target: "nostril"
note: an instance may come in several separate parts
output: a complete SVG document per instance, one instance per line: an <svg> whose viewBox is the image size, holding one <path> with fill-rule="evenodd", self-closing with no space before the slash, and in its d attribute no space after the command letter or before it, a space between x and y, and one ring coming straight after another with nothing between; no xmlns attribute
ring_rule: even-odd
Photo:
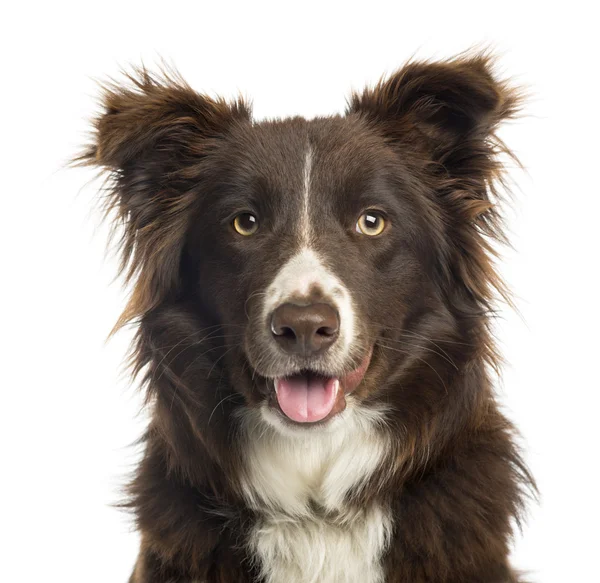
<svg viewBox="0 0 600 583"><path fill-rule="evenodd" d="M276 336L278 336L292 340L296 338L296 336L295 332L293 328L284 326L279 329L279 331L272 330Z"/></svg>
<svg viewBox="0 0 600 583"><path fill-rule="evenodd" d="M289 323L289 319L283 314L276 310L271 317L271 331L273 335L280 343L285 342L287 343L296 341L296 333L293 327Z"/></svg>
<svg viewBox="0 0 600 583"><path fill-rule="evenodd" d="M337 329L336 329L332 327L321 327L316 331L316 335L317 334L324 337L329 337L333 336L337 333Z"/></svg>

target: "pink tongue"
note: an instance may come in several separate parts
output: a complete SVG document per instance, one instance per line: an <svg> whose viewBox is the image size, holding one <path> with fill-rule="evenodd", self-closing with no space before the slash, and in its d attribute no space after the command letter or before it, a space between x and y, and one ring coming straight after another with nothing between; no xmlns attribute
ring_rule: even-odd
<svg viewBox="0 0 600 583"><path fill-rule="evenodd" d="M275 385L278 402L281 409L287 417L296 422L314 422L324 419L331 411L336 401L340 381L336 378L321 377L312 375L298 375L291 377L278 378Z"/></svg>

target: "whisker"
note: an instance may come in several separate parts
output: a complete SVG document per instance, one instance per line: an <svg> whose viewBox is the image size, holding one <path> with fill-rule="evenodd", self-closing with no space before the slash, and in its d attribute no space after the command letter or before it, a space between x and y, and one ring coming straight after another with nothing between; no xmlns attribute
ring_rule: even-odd
<svg viewBox="0 0 600 583"><path fill-rule="evenodd" d="M212 335L208 338L211 340L222 338L243 338L245 334L222 334L224 335L212 336ZM161 352L168 349L174 349L181 344L181 341L177 343L170 345L165 345L160 347L154 346L152 347L154 351ZM190 343L186 348L191 348L200 344L205 340L201 338L201 340Z"/></svg>
<svg viewBox="0 0 600 583"><path fill-rule="evenodd" d="M445 344L450 344L468 346L474 346L473 343L462 342L443 338L429 337L418 333L412 330L407 329L403 327L398 327L390 326L386 324L376 323L375 325L387 330L397 331L406 334L411 334L418 337L431 342L431 343L436 344L437 342L441 342Z"/></svg>
<svg viewBox="0 0 600 583"><path fill-rule="evenodd" d="M190 345L186 346L174 356L172 360L177 358L187 350L192 347L199 345L206 340L211 339L219 338L221 336L213 336L221 330L217 329L202 338L198 341L192 342ZM180 345L186 340L190 338L194 334L192 334L185 337L166 353L158 364L156 368L160 367L167 357L176 347ZM156 382L161 379L162 372L157 379L153 377L150 382Z"/></svg>
<svg viewBox="0 0 600 583"><path fill-rule="evenodd" d="M459 370L457 366L447 353L443 354L431 348L417 344L413 344L402 340L396 339L385 338L384 340L387 342L392 342L400 344L405 344L405 345L417 348L433 353L439 356L447 362L457 370Z"/></svg>
<svg viewBox="0 0 600 583"><path fill-rule="evenodd" d="M204 356L210 352L221 349L225 347L225 345L220 345L211 348L195 356L192 360L181 373L181 377L184 377L188 370L194 366L198 362L200 358ZM234 345L227 351L234 349L238 345Z"/></svg>
<svg viewBox="0 0 600 583"><path fill-rule="evenodd" d="M437 375L441 382L444 388L447 395L449 394L448 389L444 381L438 371L429 363L425 360L415 355L411 355L411 353L405 350L400 349L389 346L379 343L379 345L386 349L397 351L407 355L412 356L416 359L425 364Z"/></svg>
<svg viewBox="0 0 600 583"><path fill-rule="evenodd" d="M252 293L248 296L248 297L244 303L244 313L249 321L250 317L247 311L247 305L250 300L254 297L256 297L261 295L265 295L268 293L265 291L256 291Z"/></svg>
<svg viewBox="0 0 600 583"><path fill-rule="evenodd" d="M218 362L222 359L230 352L238 346L234 345L227 350L215 361L210 370L206 378L208 379Z"/></svg>
<svg viewBox="0 0 600 583"><path fill-rule="evenodd" d="M207 427L209 426L212 418L214 414L219 406L220 405L226 401L234 398L238 396L235 392L226 396L217 403L213 409L210 415L207 423Z"/></svg>
<svg viewBox="0 0 600 583"><path fill-rule="evenodd" d="M155 370L159 369L164 361L174 349L193 336L199 333L197 330L190 334L185 336L169 349L166 354L164 354L162 358L156 366ZM217 333L222 326L212 326L206 329L209 329L217 327ZM162 351L158 348L153 347L156 351L160 353ZM154 374L150 382L155 382Z"/></svg>

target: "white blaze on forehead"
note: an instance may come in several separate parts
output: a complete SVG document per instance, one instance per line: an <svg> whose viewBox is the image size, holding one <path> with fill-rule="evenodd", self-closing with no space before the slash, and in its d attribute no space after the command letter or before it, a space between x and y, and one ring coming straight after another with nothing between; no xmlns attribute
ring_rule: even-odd
<svg viewBox="0 0 600 583"><path fill-rule="evenodd" d="M297 301L303 298L309 298L314 289L318 290L324 301L331 303L337 310L340 318L340 339L344 354L349 351L353 338L355 326L355 316L349 291L335 275L327 268L314 250L305 247L290 259L280 270L267 290L265 302L265 311L267 316L280 305L289 301Z"/></svg>
<svg viewBox="0 0 600 583"><path fill-rule="evenodd" d="M311 239L310 211L309 213L310 206L309 202L310 196L311 177L313 161L313 153L311 147L309 146L306 153L305 158L303 176L303 206L301 224L300 226L301 238L304 245L308 245Z"/></svg>

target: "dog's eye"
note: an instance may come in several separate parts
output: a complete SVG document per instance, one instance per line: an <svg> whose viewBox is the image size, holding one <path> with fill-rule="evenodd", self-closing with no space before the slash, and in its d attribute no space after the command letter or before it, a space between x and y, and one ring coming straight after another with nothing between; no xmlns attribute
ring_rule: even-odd
<svg viewBox="0 0 600 583"><path fill-rule="evenodd" d="M382 233L386 226L386 222L383 216L379 211L370 210L363 213L359 218L356 224L356 231L367 236L376 236Z"/></svg>
<svg viewBox="0 0 600 583"><path fill-rule="evenodd" d="M254 234L258 229L258 220L256 216L251 213L241 213L235 217L233 222L233 226L236 232L244 236L249 236Z"/></svg>

